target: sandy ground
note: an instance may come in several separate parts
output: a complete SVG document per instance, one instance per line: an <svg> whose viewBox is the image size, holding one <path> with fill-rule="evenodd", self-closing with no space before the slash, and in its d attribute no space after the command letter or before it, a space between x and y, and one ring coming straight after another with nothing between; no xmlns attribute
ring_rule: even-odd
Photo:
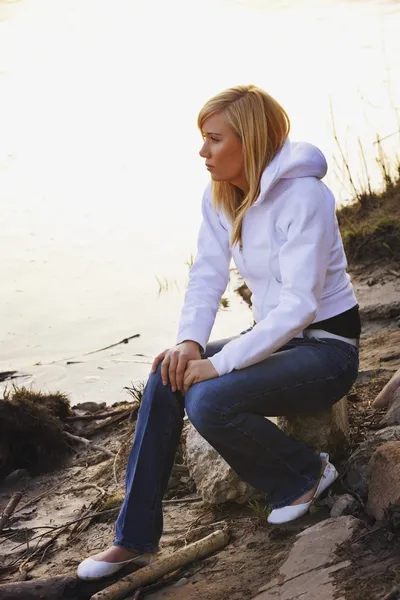
<svg viewBox="0 0 400 600"><path fill-rule="evenodd" d="M135 420L126 420L105 429L89 438L118 455L116 459L107 457L86 447L77 447L78 453L72 454L63 469L31 478L26 472L17 472L0 486L0 513L14 491L22 489L24 494L11 522L0 538L0 580L10 583L22 577L35 578L73 574L81 559L107 546L112 540L114 523L123 492L124 470L131 443ZM165 505L165 531L161 544L161 552L167 553L216 529L228 527L230 535L230 545L216 555L194 564L147 589L143 597L153 599L195 600L199 597L209 600L245 600L254 597L260 587L268 581L284 559L296 533L313 523L329 516L325 506L316 507L312 514L289 526L278 529L268 526L262 516L248 506L228 505L212 509L201 502L187 503L184 499L196 495L192 480L185 473L171 478L167 498L183 499L181 503ZM389 378L392 371L400 367L400 332L396 310L387 319L390 307L395 307L400 295L400 281L393 266L386 266L355 273L354 279L365 321L361 347L361 369L364 379L362 391L358 390L362 401L350 407L353 447L363 439L367 430L374 427L374 412L370 405L375 395ZM61 364L39 367L36 376L28 382L44 389L52 384L71 393L71 399L83 397L75 393L87 378L91 386L103 386L106 393L119 388L118 399L129 400L127 390L121 399L121 381L126 379L126 361L132 360L131 349L124 346L112 349L113 355L93 355L75 364ZM99 514L94 520L85 520L62 531L48 548L49 536L60 532L59 527L89 513ZM86 435L89 425L77 422L72 430L79 435ZM342 582L353 600L364 599L347 582ZM373 541L381 553L389 552L385 540ZM371 594L367 597L380 599L371 580ZM387 576L385 589L389 590L394 580ZM145 363L150 357L139 357ZM29 379L16 379L18 384Z"/></svg>

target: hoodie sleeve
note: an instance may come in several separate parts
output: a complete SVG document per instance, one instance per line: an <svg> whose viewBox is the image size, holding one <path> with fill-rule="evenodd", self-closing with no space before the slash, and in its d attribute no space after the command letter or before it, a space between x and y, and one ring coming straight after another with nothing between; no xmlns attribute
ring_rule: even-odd
<svg viewBox="0 0 400 600"><path fill-rule="evenodd" d="M291 193L282 209L278 227L286 238L280 250L279 259L282 278L282 287L278 305L249 332L226 344L222 350L209 359L220 376L236 369L241 369L262 361L291 339L314 321L322 293L329 261L335 225L335 216L334 199L328 194L323 194L322 185L318 180L304 179L296 182L295 194Z"/></svg>
<svg viewBox="0 0 400 600"><path fill-rule="evenodd" d="M197 254L193 265L190 271L189 282L181 315L178 332L177 343L187 340L197 341L204 350L208 341L215 319L221 297L227 286L229 278L229 268L231 256L228 231L223 227L216 212L212 207L211 196L211 190L209 186L203 195L202 206L202 222L198 238Z"/></svg>

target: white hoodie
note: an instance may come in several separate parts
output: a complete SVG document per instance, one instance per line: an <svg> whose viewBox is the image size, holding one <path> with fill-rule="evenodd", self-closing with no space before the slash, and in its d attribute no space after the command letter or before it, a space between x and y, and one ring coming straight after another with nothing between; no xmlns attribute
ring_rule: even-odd
<svg viewBox="0 0 400 600"><path fill-rule="evenodd" d="M192 269L180 321L177 343L187 340L197 341L204 350L209 338L222 295L228 283L231 256L252 293L253 313L256 324L253 329L226 344L222 350L209 359L219 375L247 367L263 360L311 324L337 315L353 307L357 302L346 269L347 265L335 213L335 201L331 191L319 180L326 175L327 167L325 156L315 147L307 143L286 141L282 149L264 171L261 178L260 195L244 216L242 232L242 250L236 245L230 248L231 224L224 212L213 208L211 185L207 188L203 196L202 207L203 218L198 240L198 252Z"/></svg>

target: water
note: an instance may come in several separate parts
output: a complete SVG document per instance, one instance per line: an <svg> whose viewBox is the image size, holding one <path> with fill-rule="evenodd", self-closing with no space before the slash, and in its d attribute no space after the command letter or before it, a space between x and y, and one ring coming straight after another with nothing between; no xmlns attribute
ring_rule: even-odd
<svg viewBox="0 0 400 600"><path fill-rule="evenodd" d="M330 167L329 182L341 202L352 196L348 183L333 158L337 151L332 133L331 106L338 134L358 179L364 179L357 138L361 139L370 176L377 185L375 133L386 136L400 128L394 108L400 101L400 2L317 0L192 0L107 2L103 0L28 0L0 2L0 195L2 224L0 238L1 321L0 326L0 369L21 368L85 353L138 332L142 335L130 348L151 357L174 341L187 273L185 262L194 251L200 216L200 198L208 176L197 153L201 142L196 127L197 112L207 98L230 85L253 82L275 95L292 117L294 138L315 142L326 153ZM232 310L219 313L213 337L235 333L249 324L250 314L231 291ZM156 276L170 281L170 292L159 295ZM392 156L399 137L391 136L384 143L385 151ZM132 379L142 369L132 365Z"/></svg>

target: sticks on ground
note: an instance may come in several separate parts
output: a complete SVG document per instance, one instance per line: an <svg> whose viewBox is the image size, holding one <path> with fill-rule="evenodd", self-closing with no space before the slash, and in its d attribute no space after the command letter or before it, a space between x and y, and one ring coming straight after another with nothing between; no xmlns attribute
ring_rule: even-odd
<svg viewBox="0 0 400 600"><path fill-rule="evenodd" d="M188 503L192 503L201 502L203 499L200 497L193 497L191 498L182 498L166 500L163 500L163 504L171 504Z"/></svg>
<svg viewBox="0 0 400 600"><path fill-rule="evenodd" d="M110 457L114 458L114 453L113 453L107 449L102 446L94 444L94 443L87 439L79 436L74 435L64 431L63 434L65 436L72 441L90 446L92 449L97 450L101 452Z"/></svg>
<svg viewBox="0 0 400 600"><path fill-rule="evenodd" d="M106 589L92 596L91 600L120 600L124 598L131 592L152 582L165 575L205 557L215 552L224 548L228 543L228 536L226 532L219 530L206 537L174 552L173 554L159 558L151 564L120 580Z"/></svg>
<svg viewBox="0 0 400 600"><path fill-rule="evenodd" d="M114 411L106 413L98 413L86 415L77 415L66 417L65 421L69 423L69 422L82 421L86 421L103 420L112 417L127 411L124 409L122 410Z"/></svg>
<svg viewBox="0 0 400 600"><path fill-rule="evenodd" d="M92 427L87 429L88 430L84 432L87 436L91 436L103 430L109 426L117 423L128 417L131 413L135 411L139 408L140 404L139 402L133 402L129 408L123 411L118 411L118 413L112 416L107 420L105 420L101 423Z"/></svg>
<svg viewBox="0 0 400 600"><path fill-rule="evenodd" d="M20 501L22 497L22 492L15 492L12 496L5 509L0 519L0 532L1 532L13 513L16 507Z"/></svg>
<svg viewBox="0 0 400 600"><path fill-rule="evenodd" d="M398 600L400 597L400 589L399 587L395 587L388 595L384 595L386 596L381 600Z"/></svg>

